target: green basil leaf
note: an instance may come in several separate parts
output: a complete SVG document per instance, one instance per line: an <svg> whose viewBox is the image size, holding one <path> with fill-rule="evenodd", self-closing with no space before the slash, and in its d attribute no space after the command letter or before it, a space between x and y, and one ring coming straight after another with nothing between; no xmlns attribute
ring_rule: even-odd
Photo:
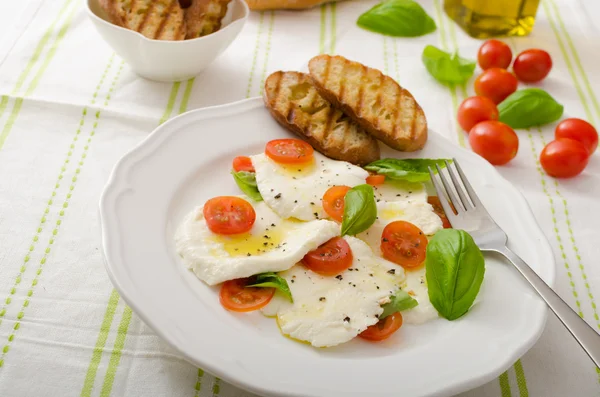
<svg viewBox="0 0 600 397"><path fill-rule="evenodd" d="M498 105L499 117L499 121L504 123L515 129L542 125L556 121L562 116L564 107L555 100L552 96L542 89L536 88L528 88L514 92Z"/></svg>
<svg viewBox="0 0 600 397"><path fill-rule="evenodd" d="M436 233L427 246L426 261L426 277L430 301L439 313L448 320L454 320L464 315L471 307L479 291L484 278L485 268L483 255L471 236L463 230L451 229L445 229Z"/></svg>
<svg viewBox="0 0 600 397"><path fill-rule="evenodd" d="M368 30L390 36L405 37L415 37L424 35L435 31L437 27L435 22L418 3L412 0L387 0L375 6L360 16L357 22L358 26Z"/></svg>
<svg viewBox="0 0 600 397"><path fill-rule="evenodd" d="M413 308L417 306L418 302L414 299L406 292L402 290L398 290L396 294L390 297L390 302L383 305L383 313L379 317L380 320L392 314Z"/></svg>
<svg viewBox="0 0 600 397"><path fill-rule="evenodd" d="M262 201L263 199L258 189L254 172L239 171L239 172L232 171L232 174L236 183L241 190L248 196L255 201Z"/></svg>
<svg viewBox="0 0 600 397"><path fill-rule="evenodd" d="M292 302L293 302L291 291L288 284L286 280L273 272L269 272L256 275L254 283L246 286L247 287L254 287L275 288L278 290Z"/></svg>
<svg viewBox="0 0 600 397"><path fill-rule="evenodd" d="M460 57L457 53L451 54L441 50L428 44L424 49L422 55L422 61L430 74L441 83L450 84L464 83L473 75L476 65L475 61L468 60Z"/></svg>
<svg viewBox="0 0 600 397"><path fill-rule="evenodd" d="M362 184L354 187L347 192L344 199L344 211L341 230L341 235L355 235L364 231L370 227L375 222L377 214L377 210L372 186L366 184Z"/></svg>
<svg viewBox="0 0 600 397"><path fill-rule="evenodd" d="M451 160L443 159L406 159L384 158L371 163L364 167L366 169L373 172L384 175L390 179L395 180L401 180L411 182L421 182L428 181L430 178L428 167L431 167L436 173L436 164L443 168L445 165L445 161L451 162Z"/></svg>

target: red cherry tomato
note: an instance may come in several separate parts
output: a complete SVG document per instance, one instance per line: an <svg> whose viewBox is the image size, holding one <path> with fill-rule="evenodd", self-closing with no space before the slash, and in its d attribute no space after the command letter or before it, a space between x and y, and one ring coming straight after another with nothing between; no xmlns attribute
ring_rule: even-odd
<svg viewBox="0 0 600 397"><path fill-rule="evenodd" d="M381 240L381 250L384 258L405 268L412 268L420 266L425 260L428 239L418 227L411 223L404 221L395 221L388 224L383 230Z"/></svg>
<svg viewBox="0 0 600 397"><path fill-rule="evenodd" d="M427 202L433 207L435 214L439 216L442 221L444 229L445 228L452 228L452 227L442 206L440 200L438 196L428 196Z"/></svg>
<svg viewBox="0 0 600 397"><path fill-rule="evenodd" d="M587 165L589 158L589 153L585 146L580 142L566 138L562 138L551 142L545 146L540 155L540 163L548 175L559 178L569 178L577 175L581 173Z"/></svg>
<svg viewBox="0 0 600 397"><path fill-rule="evenodd" d="M581 119L575 118L570 118L564 120L558 124L555 130L555 139L567 138L579 141L586 147L590 155L595 151L598 146L598 134L595 128L589 123Z"/></svg>
<svg viewBox="0 0 600 397"><path fill-rule="evenodd" d="M494 165L502 165L507 163L515 157L518 151L519 141L515 131L507 125L498 121L484 121L474 126L469 133L469 142L473 151L487 160Z"/></svg>
<svg viewBox="0 0 600 397"><path fill-rule="evenodd" d="M512 58L512 52L509 46L502 41L491 39L483 43L478 52L478 62L481 68L484 70L491 68L500 68L507 69L510 65Z"/></svg>
<svg viewBox="0 0 600 397"><path fill-rule="evenodd" d="M257 310L267 305L272 298L275 292L275 288L262 288L246 287L249 283L250 278L244 278L227 281L222 285L219 296L221 305L229 310L239 312L247 312Z"/></svg>
<svg viewBox="0 0 600 397"><path fill-rule="evenodd" d="M377 323L373 325L368 327L366 330L359 334L359 337L366 340L373 341L380 341L384 340L388 338L399 329L402 325L403 321L401 313L397 312L393 314L388 316L381 320Z"/></svg>
<svg viewBox="0 0 600 397"><path fill-rule="evenodd" d="M384 183L385 181L385 175L369 175L366 179L366 183L372 186L378 186Z"/></svg>
<svg viewBox="0 0 600 397"><path fill-rule="evenodd" d="M518 84L517 78L511 73L504 69L498 68L491 68L486 70L475 79L475 91L477 95L488 97L496 104L498 104L511 94L516 91Z"/></svg>
<svg viewBox="0 0 600 397"><path fill-rule="evenodd" d="M482 121L493 120L497 120L499 116L499 113L495 103L489 98L481 96L475 96L465 99L458 108L457 119L460 126L467 132L469 132L473 126Z"/></svg>
<svg viewBox="0 0 600 397"><path fill-rule="evenodd" d="M513 65L513 69L518 79L524 82L529 83L538 82L544 79L549 73L552 67L552 60L548 52L540 49L531 49L521 52L517 57Z"/></svg>
<svg viewBox="0 0 600 397"><path fill-rule="evenodd" d="M255 172L255 170L250 158L246 156L239 156L234 158L232 166L233 166L234 171L238 172L242 171L251 172Z"/></svg>
<svg viewBox="0 0 600 397"><path fill-rule="evenodd" d="M265 150L266 155L276 162L283 164L296 164L310 162L313 158L313 154L314 150L311 145L304 141L297 139L276 139L278 140L273 140L267 143Z"/></svg>
<svg viewBox="0 0 600 397"><path fill-rule="evenodd" d="M252 227L256 218L256 214L252 205L245 200L241 198L233 196L221 196L210 199L206 202L203 208L203 215L206 221L208 228L214 233L225 235L238 234L248 232Z"/></svg>
<svg viewBox="0 0 600 397"><path fill-rule="evenodd" d="M339 222L342 222L344 213L345 195L351 188L347 186L331 186L325 193L322 200L323 202L323 207L326 213L333 219Z"/></svg>
<svg viewBox="0 0 600 397"><path fill-rule="evenodd" d="M353 260L353 255L349 244L342 237L335 237L319 247L305 255L302 261L305 266L311 270L322 275L329 276L334 276L349 268L352 264Z"/></svg>

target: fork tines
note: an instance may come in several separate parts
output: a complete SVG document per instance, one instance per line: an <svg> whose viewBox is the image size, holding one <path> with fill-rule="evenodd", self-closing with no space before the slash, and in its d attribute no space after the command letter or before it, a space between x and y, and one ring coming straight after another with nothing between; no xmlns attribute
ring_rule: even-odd
<svg viewBox="0 0 600 397"><path fill-rule="evenodd" d="M482 204L455 158L451 162L446 160L445 163L448 175L450 176L450 180L445 176L441 167L436 164L436 171L428 167L431 179L446 214L456 214L482 207Z"/></svg>

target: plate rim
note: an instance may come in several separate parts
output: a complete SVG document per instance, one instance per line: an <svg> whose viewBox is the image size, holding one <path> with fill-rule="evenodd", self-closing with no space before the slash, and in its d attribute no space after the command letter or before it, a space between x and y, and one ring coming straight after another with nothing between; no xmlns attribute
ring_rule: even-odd
<svg viewBox="0 0 600 397"><path fill-rule="evenodd" d="M208 361L202 361L188 353L152 320L136 302L135 298L120 281L109 258L111 245L106 226L107 221L110 217L110 198L116 194L119 187L126 191L128 185L126 164L133 161L134 164L152 155L170 135L169 128L184 118L195 116L197 121L232 113L241 112L264 106L262 97L254 97L226 104L192 110L172 118L155 128L151 133L123 155L114 166L101 194L98 213L101 232L103 262L110 280L125 302L131 307L144 323L188 361L242 389L267 396L280 396L299 397L307 395L292 391L283 391L257 384L253 384L242 381L217 368ZM447 396L473 389L486 383L499 376L534 345L544 331L549 311L545 309L541 315L539 326L535 333L521 343L519 348L514 349L512 354L504 355L504 360L498 359L492 369L472 376L452 385L438 390L429 396ZM464 155L472 158L484 167L503 183L505 187L510 189L519 202L520 211L527 212L531 227L535 228L541 237L538 242L549 255L551 259L543 279L553 288L556 277L556 262L552 248L524 195L493 166L476 154L457 145L444 136L430 129L429 134L446 141ZM141 154L142 158L135 159Z"/></svg>

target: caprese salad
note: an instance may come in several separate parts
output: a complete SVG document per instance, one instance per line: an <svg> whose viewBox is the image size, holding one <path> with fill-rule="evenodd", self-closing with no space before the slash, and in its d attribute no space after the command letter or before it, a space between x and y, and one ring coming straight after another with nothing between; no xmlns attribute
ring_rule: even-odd
<svg viewBox="0 0 600 397"><path fill-rule="evenodd" d="M220 302L225 309L237 312L261 310L264 315L274 317L283 335L318 347L328 347L347 342L358 336L369 341L380 341L394 334L404 322L418 324L442 316L449 319L460 317L471 307L473 300L466 307L447 302L455 291L445 291L451 283L436 279L451 263L465 257L473 257L467 267L475 270L468 277L475 281L474 299L483 278L483 257L468 234L452 229L436 197L428 196L424 183L429 179L427 165L444 163L440 160L416 159L381 159L362 168L346 162L329 159L317 152L306 142L295 139L280 139L267 142L264 153L234 158L232 175L243 194L238 196L222 196L209 199L185 218L175 234L176 248L185 265L208 285L220 285ZM466 279L464 273L447 276L453 277ZM455 250L470 250L471 256ZM435 263L429 264L428 257L436 258ZM441 271L427 271L439 266Z"/></svg>

